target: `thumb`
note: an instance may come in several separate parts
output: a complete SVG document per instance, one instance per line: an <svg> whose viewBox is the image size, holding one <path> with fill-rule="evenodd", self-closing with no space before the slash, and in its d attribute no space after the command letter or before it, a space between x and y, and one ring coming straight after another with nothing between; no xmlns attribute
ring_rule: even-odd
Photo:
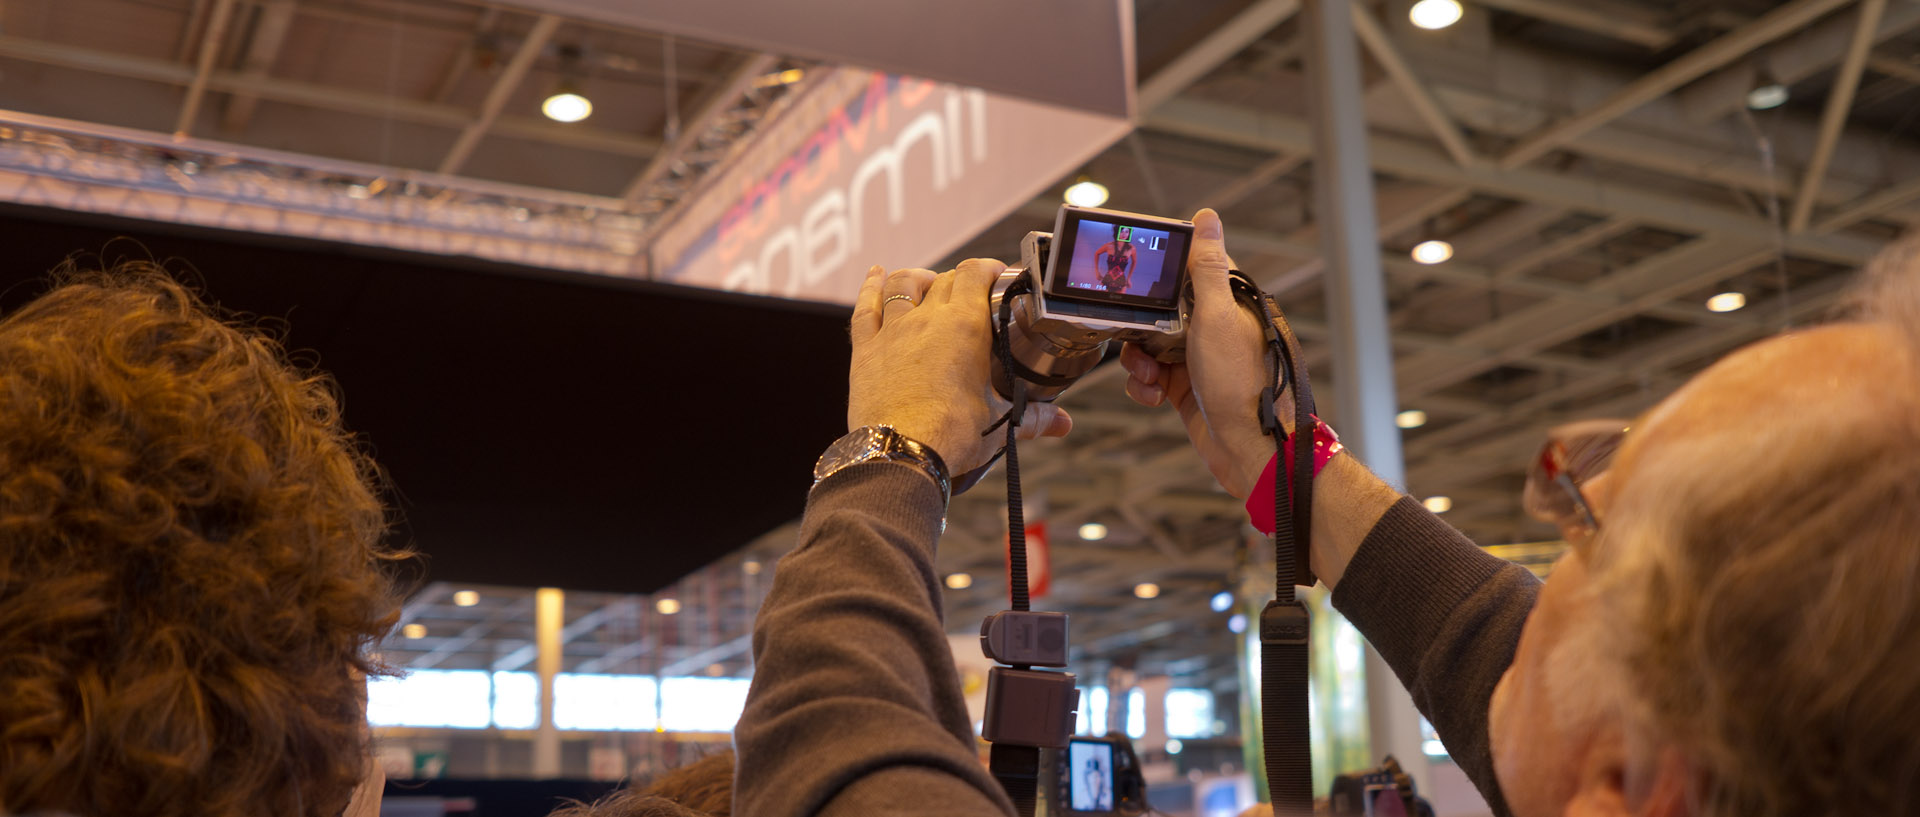
<svg viewBox="0 0 1920 817"><path fill-rule="evenodd" d="M1217 213L1210 209L1202 209L1192 218L1195 226L1194 244L1188 260L1188 273L1194 287L1196 301L1232 297L1227 272L1235 266L1225 247L1223 225Z"/></svg>
<svg viewBox="0 0 1920 817"><path fill-rule="evenodd" d="M1071 417L1065 410L1050 402L1035 402L1028 405L1022 419L1017 436L1020 440L1030 440L1039 437L1065 437L1070 431L1073 424Z"/></svg>

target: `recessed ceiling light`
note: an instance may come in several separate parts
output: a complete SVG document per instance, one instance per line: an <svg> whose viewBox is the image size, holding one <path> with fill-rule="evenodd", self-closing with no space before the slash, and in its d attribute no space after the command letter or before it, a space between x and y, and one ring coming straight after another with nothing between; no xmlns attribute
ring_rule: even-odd
<svg viewBox="0 0 1920 817"><path fill-rule="evenodd" d="M1736 311L1744 307L1747 300L1743 293L1736 291L1729 291L1714 295L1706 301L1706 306L1711 312L1722 313Z"/></svg>
<svg viewBox="0 0 1920 817"><path fill-rule="evenodd" d="M1109 199L1109 192L1106 187L1085 176L1083 176L1065 190L1064 199L1068 204L1080 207L1099 207Z"/></svg>
<svg viewBox="0 0 1920 817"><path fill-rule="evenodd" d="M1150 582L1144 582L1136 585L1133 591L1136 597L1142 599L1152 599L1160 595L1161 589L1157 584Z"/></svg>
<svg viewBox="0 0 1920 817"><path fill-rule="evenodd" d="M1428 420L1427 414L1421 410L1406 410L1397 414L1395 420L1396 426L1402 429L1411 429L1420 427L1426 424Z"/></svg>
<svg viewBox="0 0 1920 817"><path fill-rule="evenodd" d="M1232 607L1233 603L1233 594L1229 591L1222 590L1216 593L1210 600L1210 608L1216 612L1224 612Z"/></svg>
<svg viewBox="0 0 1920 817"><path fill-rule="evenodd" d="M681 603L676 599L670 598L662 598L657 600L655 606L657 612L663 615L674 615L681 611L682 607Z"/></svg>
<svg viewBox="0 0 1920 817"><path fill-rule="evenodd" d="M411 623L404 626L402 630L403 636L408 639L419 639L424 638L427 634L427 629L423 624L415 623Z"/></svg>
<svg viewBox="0 0 1920 817"><path fill-rule="evenodd" d="M470 590L463 590L455 592L452 598L455 605L462 607L471 607L477 605L479 601L479 595L476 591Z"/></svg>
<svg viewBox="0 0 1920 817"><path fill-rule="evenodd" d="M1228 619L1228 628L1232 633L1237 634L1244 633L1247 627L1247 618L1244 614L1236 613Z"/></svg>
<svg viewBox="0 0 1920 817"><path fill-rule="evenodd" d="M969 573L957 572L947 576L945 580L946 586L951 589L966 589L972 585L973 580Z"/></svg>
<svg viewBox="0 0 1920 817"><path fill-rule="evenodd" d="M1426 509L1435 514L1441 514L1450 511L1453 506L1451 498L1447 496L1432 496L1425 499L1423 503Z"/></svg>
<svg viewBox="0 0 1920 817"><path fill-rule="evenodd" d="M579 93L564 89L545 99L541 107L542 113L549 118L558 122L569 123L579 122L591 116L593 109L591 101Z"/></svg>
<svg viewBox="0 0 1920 817"><path fill-rule="evenodd" d="M1413 260L1420 264L1433 265L1442 263L1450 259L1454 253L1454 248L1450 243L1442 240L1430 240L1422 242L1414 247L1410 254Z"/></svg>
<svg viewBox="0 0 1920 817"><path fill-rule="evenodd" d="M1413 24L1423 29L1436 30L1448 27L1456 23L1462 18L1464 11L1458 0L1419 0L1409 10L1409 19Z"/></svg>
<svg viewBox="0 0 1920 817"><path fill-rule="evenodd" d="M1080 526L1078 530L1079 537L1085 541L1097 541L1105 538L1109 532L1108 528L1103 524L1095 522L1090 522Z"/></svg>

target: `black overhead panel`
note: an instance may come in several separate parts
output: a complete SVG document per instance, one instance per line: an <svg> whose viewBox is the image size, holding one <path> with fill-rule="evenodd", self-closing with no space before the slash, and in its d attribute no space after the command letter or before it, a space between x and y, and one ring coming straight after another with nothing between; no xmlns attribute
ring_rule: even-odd
<svg viewBox="0 0 1920 817"><path fill-rule="evenodd" d="M10 261L0 273L0 308L10 311L44 290L44 272L77 251L188 261L208 296L225 307L285 323L287 348L336 375L345 395L345 418L391 475L397 539L426 553L429 580L648 593L800 514L815 455L844 430L847 347L844 310L595 277L557 274L444 258L16 208L0 209L0 230Z"/></svg>

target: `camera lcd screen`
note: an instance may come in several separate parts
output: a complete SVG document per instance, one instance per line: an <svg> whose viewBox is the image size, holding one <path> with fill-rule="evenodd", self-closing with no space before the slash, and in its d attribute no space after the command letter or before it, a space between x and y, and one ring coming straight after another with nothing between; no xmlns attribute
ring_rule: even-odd
<svg viewBox="0 0 1920 817"><path fill-rule="evenodd" d="M1113 810L1114 766L1114 748L1111 743L1075 740L1069 742L1069 797L1068 807L1074 812L1104 812Z"/></svg>
<svg viewBox="0 0 1920 817"><path fill-rule="evenodd" d="M1085 214L1068 211L1058 226L1048 290L1051 294L1079 300L1099 301L1161 309L1176 309L1187 258L1191 228L1155 219L1130 218L1118 213Z"/></svg>

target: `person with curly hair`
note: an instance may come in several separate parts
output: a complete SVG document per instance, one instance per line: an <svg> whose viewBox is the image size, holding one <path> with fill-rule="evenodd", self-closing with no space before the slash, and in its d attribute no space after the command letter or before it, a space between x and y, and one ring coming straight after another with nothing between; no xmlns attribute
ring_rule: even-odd
<svg viewBox="0 0 1920 817"><path fill-rule="evenodd" d="M0 814L62 813L92 817L334 817L378 808L365 711L365 676L390 673L369 650L395 625L401 596L389 568L406 555L382 543L388 525L373 464L342 425L339 400L329 377L292 366L275 340L226 319L153 264L137 263L106 270L63 269L53 290L0 321Z"/></svg>

